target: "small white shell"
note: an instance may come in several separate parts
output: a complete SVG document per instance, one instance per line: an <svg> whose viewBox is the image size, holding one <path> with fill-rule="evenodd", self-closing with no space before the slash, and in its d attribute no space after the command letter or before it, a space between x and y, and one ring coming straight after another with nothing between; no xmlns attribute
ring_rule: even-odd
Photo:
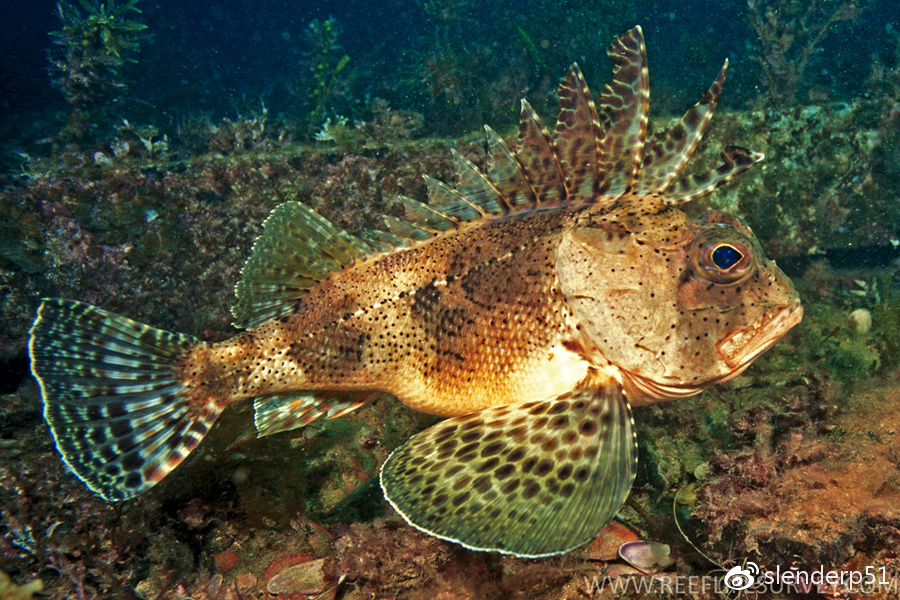
<svg viewBox="0 0 900 600"><path fill-rule="evenodd" d="M662 543L650 541L633 541L622 544L619 548L619 556L631 565L640 570L646 572L653 572L671 565L675 562L674 558L670 556L670 546Z"/></svg>

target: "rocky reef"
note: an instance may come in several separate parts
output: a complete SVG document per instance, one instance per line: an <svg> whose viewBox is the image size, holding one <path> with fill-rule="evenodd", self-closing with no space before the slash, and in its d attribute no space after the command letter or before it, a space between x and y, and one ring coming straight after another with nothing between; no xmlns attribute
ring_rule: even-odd
<svg viewBox="0 0 900 600"><path fill-rule="evenodd" d="M257 441L248 407L230 409L201 448L165 484L138 501L111 507L92 495L62 467L41 417L39 395L30 378L1 401L0 569L22 583L40 577L50 598L264 598L295 585L275 575L296 566L295 594L335 594L339 597L547 598L580 597L597 578L625 567L611 547L630 539L657 539L671 545L676 575L718 577L734 562L842 569L884 568L894 577L900 567L900 440L896 427L900 406L900 305L896 263L882 268L834 268L825 256L808 264L796 279L806 306L806 320L740 378L695 398L636 410L642 467L623 523L595 544L561 558L530 561L470 552L408 528L385 506L376 482L377 468L392 449L432 421L386 398L348 418ZM277 143L277 130L265 122L268 140L174 164L134 158L20 177L3 187L4 241L0 273L4 283L2 356L10 366L23 356L27 329L40 296L62 296L88 301L155 325L215 340L231 335L228 311L242 262L268 211L283 200L300 197L349 232L375 226L398 192L424 199L423 172L449 180L451 145L478 163L485 159L480 139L404 141L405 114L393 121L404 132L385 143L376 123L352 130L353 145ZM708 205L740 214L753 225L769 255L812 254L833 244L888 245L897 238L900 215L878 157L885 134L872 106L858 105L722 114L706 145L711 153L726 139L768 152L770 160L738 186L715 196ZM252 118L231 128L261 127Z"/></svg>

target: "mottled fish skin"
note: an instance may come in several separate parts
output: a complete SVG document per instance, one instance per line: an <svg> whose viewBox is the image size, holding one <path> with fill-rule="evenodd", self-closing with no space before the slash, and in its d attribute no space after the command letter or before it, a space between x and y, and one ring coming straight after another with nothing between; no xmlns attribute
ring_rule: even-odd
<svg viewBox="0 0 900 600"><path fill-rule="evenodd" d="M225 405L235 400L310 388L379 389L390 393L414 409L445 416L460 415L529 398L544 398L572 390L585 377L593 362L584 355L582 336L556 276L556 263L562 232L572 225L573 213L556 211L491 222L453 234L436 237L414 248L395 252L335 273L301 301L296 313L267 323L241 337L220 344L196 347L181 367L198 400L209 397Z"/></svg>
<svg viewBox="0 0 900 600"><path fill-rule="evenodd" d="M271 213L244 269L233 313L245 333L217 345L158 330L78 302L45 299L33 326L30 344L33 371L41 385L46 418L65 462L90 488L110 500L126 500L156 484L195 448L224 408L236 401L254 398L256 426L261 436L290 430L322 416L334 418L388 393L415 410L450 417L397 449L382 466L381 483L390 504L413 526L470 548L534 557L563 553L589 541L614 516L626 498L636 472L636 447L630 406L684 397L736 376L802 319L802 306L789 280L765 257L753 233L736 218L716 211L692 220L678 207L727 183L764 157L739 147L725 147L722 166L706 174L678 177L709 123L724 82L727 63L701 100L668 132L648 138L649 89L645 47L640 27L618 36L608 50L615 72L595 103L577 65L573 65L559 86L560 114L551 132L524 100L515 148L487 127L488 163L484 173L454 152L458 181L455 188L427 177L429 204L402 197L406 218L385 217L386 229L357 238L340 231L300 202L286 202Z"/></svg>

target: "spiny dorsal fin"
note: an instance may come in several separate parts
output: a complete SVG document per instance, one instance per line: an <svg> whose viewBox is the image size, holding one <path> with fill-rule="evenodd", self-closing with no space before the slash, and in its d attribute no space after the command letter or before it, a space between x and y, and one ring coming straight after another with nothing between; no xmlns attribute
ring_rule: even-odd
<svg viewBox="0 0 900 600"><path fill-rule="evenodd" d="M738 176L755 164L764 159L764 154L750 151L736 146L727 146L722 153L723 164L713 171L684 178L678 181L670 193L662 197L665 203L671 205L683 204L710 193Z"/></svg>
<svg viewBox="0 0 900 600"><path fill-rule="evenodd" d="M485 174L456 151L452 151L458 181L455 188L426 175L429 206L400 196L406 210L405 218L385 217L386 231L370 231L363 235L364 241L340 231L300 203L286 203L271 213L237 287L238 301L233 311L239 326L251 326L287 312L308 289L334 271L373 254L408 247L469 222L541 208L595 204L597 210L605 210L629 191L648 211L663 204L681 204L713 191L762 159L762 155L731 146L723 154L725 163L712 173L685 178L672 186L699 142L708 125L724 83L727 62L702 100L689 110L672 130L647 143L649 91L645 44L640 26L615 38L606 51L614 63L614 78L605 85L596 106L578 65L574 63L559 86L560 109L554 133L550 134L528 102L523 100L515 152L511 151L494 131L487 126L488 164Z"/></svg>
<svg viewBox="0 0 900 600"><path fill-rule="evenodd" d="M332 273L378 251L378 249L340 230L307 206L290 200L276 207L263 224L263 232L255 242L250 257L242 271L242 278L235 288L237 302L232 309L236 327L248 328L283 314L301 298L308 289Z"/></svg>
<svg viewBox="0 0 900 600"><path fill-rule="evenodd" d="M549 133L529 103L523 99L515 156L522 168L524 175L534 191L537 204L543 206L557 206L563 204L568 196L568 191L557 153Z"/></svg>
<svg viewBox="0 0 900 600"><path fill-rule="evenodd" d="M616 38L606 51L614 65L614 77L603 89L599 101L599 119L603 132L600 142L598 193L608 197L617 197L632 187L637 176L643 151L648 119L649 103L649 88L645 46L641 28L638 26Z"/></svg>
<svg viewBox="0 0 900 600"><path fill-rule="evenodd" d="M583 75L577 64L573 63L566 76L559 84L558 93L560 106L554 134L554 142L559 161L570 196L567 202L582 203L593 201L596 196L599 168L601 130L595 105Z"/></svg>
<svg viewBox="0 0 900 600"><path fill-rule="evenodd" d="M525 175L521 165L499 135L490 126L484 125L488 147L488 156L487 175L514 210L523 210L533 207L537 201L535 192Z"/></svg>
<svg viewBox="0 0 900 600"><path fill-rule="evenodd" d="M716 79L700 101L687 111L677 124L668 131L648 141L645 148L636 192L640 194L663 193L682 170L698 145L710 122L725 81L728 65L726 60Z"/></svg>

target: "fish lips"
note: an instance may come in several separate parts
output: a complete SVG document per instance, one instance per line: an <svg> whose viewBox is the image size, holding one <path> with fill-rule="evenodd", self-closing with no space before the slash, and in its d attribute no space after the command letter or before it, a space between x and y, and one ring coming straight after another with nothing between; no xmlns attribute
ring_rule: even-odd
<svg viewBox="0 0 900 600"><path fill-rule="evenodd" d="M764 317L748 327L736 328L727 335L718 341L716 346L720 357L727 366L734 370L729 379L743 371L749 364L772 346L792 328L802 320L803 310L802 306L799 302L776 311L768 311Z"/></svg>

